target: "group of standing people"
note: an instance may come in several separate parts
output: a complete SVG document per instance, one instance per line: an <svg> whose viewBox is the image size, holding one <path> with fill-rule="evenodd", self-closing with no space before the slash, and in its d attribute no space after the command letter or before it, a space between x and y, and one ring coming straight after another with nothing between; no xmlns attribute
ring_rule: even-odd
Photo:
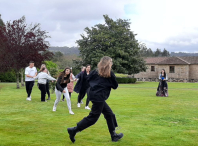
<svg viewBox="0 0 198 146"><path fill-rule="evenodd" d="M42 64L40 69L38 73L36 67L34 67L34 62L30 61L29 65L25 70L25 80L26 84L27 100L31 101L31 95L32 89L34 85L34 80L38 78L38 88L40 89L41 93L41 102L46 102L51 99L50 97L49 86L49 82L52 81L52 82L57 80L55 89L56 99L54 103L53 110L54 111L56 111L57 106L61 99L61 96L63 92L63 97L62 101L66 100L68 108L70 114L74 114L71 108L71 93L73 92L74 82L74 81L78 80L78 81L75 87L75 91L79 94L77 104L78 102L77 107L80 107L79 104L82 104L82 101L85 95L88 91L89 85L86 79L89 74L91 68L90 64L85 67L83 67L81 72L75 77L72 73L72 68L68 67L64 69L64 71L60 73L57 79L51 77L49 72L46 67L45 64ZM90 109L88 105L89 103L88 93L87 95L87 99L85 109L91 110ZM45 99L46 93L48 94L48 100Z"/></svg>

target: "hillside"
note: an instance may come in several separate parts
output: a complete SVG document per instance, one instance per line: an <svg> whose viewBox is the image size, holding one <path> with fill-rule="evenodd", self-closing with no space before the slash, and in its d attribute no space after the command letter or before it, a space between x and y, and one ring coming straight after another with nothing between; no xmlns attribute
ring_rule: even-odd
<svg viewBox="0 0 198 146"><path fill-rule="evenodd" d="M75 55L73 54L78 55L79 55L79 52L78 47L72 47L70 48L65 46L63 47L53 47L53 46L49 48L49 51L54 52L58 52L59 51L65 55Z"/></svg>
<svg viewBox="0 0 198 146"><path fill-rule="evenodd" d="M179 56L177 57L184 56L198 56L198 53L188 53L182 52L174 53L176 52L171 52L170 56Z"/></svg>

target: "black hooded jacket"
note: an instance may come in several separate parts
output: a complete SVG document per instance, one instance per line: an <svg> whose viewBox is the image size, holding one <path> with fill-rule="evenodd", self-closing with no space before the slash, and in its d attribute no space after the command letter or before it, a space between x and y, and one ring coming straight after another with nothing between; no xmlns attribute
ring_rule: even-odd
<svg viewBox="0 0 198 146"><path fill-rule="evenodd" d="M87 81L89 82L90 88L89 95L90 101L101 102L102 102L108 99L108 98L110 94L111 88L116 89L118 87L118 83L117 83L115 74L111 71L111 77L107 78L101 77L98 72L99 71L96 70L92 71L89 75L88 77L87 75Z"/></svg>
<svg viewBox="0 0 198 146"><path fill-rule="evenodd" d="M89 82L88 84L87 78L89 75L88 76L86 71L81 71L83 72L79 73L79 77L78 75L79 79L76 84L74 88L74 91L77 93L86 92L86 91L89 87Z"/></svg>

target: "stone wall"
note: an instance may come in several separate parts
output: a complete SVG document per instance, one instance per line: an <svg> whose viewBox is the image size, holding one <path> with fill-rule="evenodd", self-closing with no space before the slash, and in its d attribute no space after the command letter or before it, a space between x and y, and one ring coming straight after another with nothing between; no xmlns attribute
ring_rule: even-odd
<svg viewBox="0 0 198 146"><path fill-rule="evenodd" d="M158 78L160 73L162 69L166 69L165 70L168 75L169 81L183 82L192 81L189 79L195 78L193 79L198 79L198 65L166 65L147 65L147 69L146 72L141 72L137 74L136 74L133 76L139 80L146 81L154 81ZM170 66L175 66L175 71L174 73L170 73ZM155 71L151 71L151 66L155 66ZM191 70L193 71L188 71Z"/></svg>
<svg viewBox="0 0 198 146"><path fill-rule="evenodd" d="M198 65L190 65L189 70L190 70L189 73L189 77L190 81L192 79L198 80Z"/></svg>
<svg viewBox="0 0 198 146"><path fill-rule="evenodd" d="M147 65L147 69L146 72L141 72L139 73L134 75L135 78L156 78L158 75L158 68L157 70L158 66L159 65ZM155 71L151 71L151 66L155 66Z"/></svg>
<svg viewBox="0 0 198 146"><path fill-rule="evenodd" d="M161 71L162 69L166 69L165 70L168 75L168 78L172 78L183 79L187 79L188 81L189 77L189 65L159 65L159 68L157 68ZM170 66L175 66L175 71L174 73L170 73Z"/></svg>

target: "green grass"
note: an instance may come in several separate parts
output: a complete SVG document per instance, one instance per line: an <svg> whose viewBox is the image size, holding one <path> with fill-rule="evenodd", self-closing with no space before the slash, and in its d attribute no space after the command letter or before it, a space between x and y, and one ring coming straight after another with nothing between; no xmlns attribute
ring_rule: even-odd
<svg viewBox="0 0 198 146"><path fill-rule="evenodd" d="M75 115L69 115L66 102L60 102L55 113L51 111L55 100L55 94L51 95L52 100L45 103L40 102L40 92L35 85L32 94L32 101L26 101L26 96L25 87L17 89L15 83L0 83L0 146L19 146L23 145L34 146L66 146L70 145L87 146L131 146L129 145L138 146L194 146L198 145L198 88L198 84L194 83L168 83L169 87L169 97L156 97L155 95L158 82L138 82L135 84L121 84L117 90L112 90L110 98L107 101L110 106L116 115L118 124L121 128L116 132L123 132L125 137L116 143L111 142L110 136L108 130L105 119L102 115L96 124L81 132L76 135L76 141L73 145L68 137L67 128L72 127L84 117L88 115L89 111L84 109L84 103L81 108L77 108L76 104L77 98L77 93L72 93L72 108Z"/></svg>

